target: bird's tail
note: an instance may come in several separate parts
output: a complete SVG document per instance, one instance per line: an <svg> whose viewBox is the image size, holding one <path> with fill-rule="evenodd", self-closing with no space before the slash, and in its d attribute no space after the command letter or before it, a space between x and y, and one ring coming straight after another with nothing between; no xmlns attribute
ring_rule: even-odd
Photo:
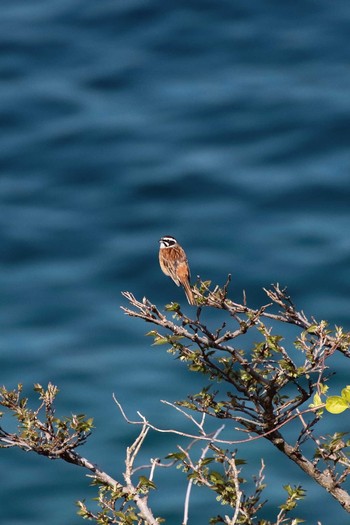
<svg viewBox="0 0 350 525"><path fill-rule="evenodd" d="M191 286L189 282L189 281L185 280L182 284L189 304L192 305L196 305L196 304Z"/></svg>

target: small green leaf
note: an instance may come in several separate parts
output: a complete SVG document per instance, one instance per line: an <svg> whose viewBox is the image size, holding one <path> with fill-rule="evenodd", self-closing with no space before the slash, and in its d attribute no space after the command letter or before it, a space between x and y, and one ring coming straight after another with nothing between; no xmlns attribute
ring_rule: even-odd
<svg viewBox="0 0 350 525"><path fill-rule="evenodd" d="M204 458L204 459L200 461L200 465L203 466L204 466L214 461L215 461L215 459L211 457L207 457L209 458Z"/></svg>
<svg viewBox="0 0 350 525"><path fill-rule="evenodd" d="M243 465L244 465L248 462L244 459L242 459L236 458L235 461L236 466Z"/></svg>
<svg viewBox="0 0 350 525"><path fill-rule="evenodd" d="M156 330L152 330L148 332L144 335L147 336L149 336L154 337L158 335L157 331Z"/></svg>
<svg viewBox="0 0 350 525"><path fill-rule="evenodd" d="M320 390L322 394L326 394L329 388L327 385L320 383Z"/></svg>
<svg viewBox="0 0 350 525"><path fill-rule="evenodd" d="M165 307L166 311L173 311L178 312L180 309L180 305L177 303L173 303L173 302L171 303L166 305Z"/></svg>
<svg viewBox="0 0 350 525"><path fill-rule="evenodd" d="M170 453L166 456L166 460L167 459L184 460L186 457L185 453L181 452L177 452L179 453Z"/></svg>
<svg viewBox="0 0 350 525"><path fill-rule="evenodd" d="M210 481L214 482L216 484L224 484L224 479L222 475L219 472L215 471L211 471L209 477Z"/></svg>
<svg viewBox="0 0 350 525"><path fill-rule="evenodd" d="M315 333L317 331L318 325L316 324L314 324L310 326L306 331L308 333Z"/></svg>
<svg viewBox="0 0 350 525"><path fill-rule="evenodd" d="M284 485L284 487L283 485L284 491L285 489L290 497L293 493L293 487L292 489L291 485Z"/></svg>
<svg viewBox="0 0 350 525"><path fill-rule="evenodd" d="M161 345L165 344L169 342L167 337L156 337L154 341L153 346L157 345Z"/></svg>
<svg viewBox="0 0 350 525"><path fill-rule="evenodd" d="M140 476L139 479L139 485L142 487L146 487L150 489L156 489L156 485L150 480L146 477L144 476Z"/></svg>
<svg viewBox="0 0 350 525"><path fill-rule="evenodd" d="M323 405L322 400L319 394L317 393L316 393L313 398L313 403L309 405L312 408L316 408Z"/></svg>

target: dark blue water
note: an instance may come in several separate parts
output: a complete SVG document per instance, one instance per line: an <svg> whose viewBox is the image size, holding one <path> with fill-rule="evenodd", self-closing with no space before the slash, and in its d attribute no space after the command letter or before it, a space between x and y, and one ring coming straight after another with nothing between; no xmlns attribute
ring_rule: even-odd
<svg viewBox="0 0 350 525"><path fill-rule="evenodd" d="M58 414L86 413L95 418L95 432L82 452L116 477L121 477L125 448L136 437L136 429L125 424L111 399L114 391L132 419L138 409L154 422L173 423L176 415L158 403L160 399L177 400L202 384L200 378L194 380L164 349L153 349L144 334L149 327L125 317L120 310L122 289L147 297L160 306L172 300L183 300L182 292L160 273L157 260L158 240L162 234L175 234L187 250L193 273L223 284L229 271L233 276L232 295L239 298L245 288L249 303L256 306L265 301L261 288L277 281L287 286L295 301L306 313L350 329L350 96L350 6L348 1L193 1L179 2L147 1L2 0L0 22L0 59L1 277L1 355L0 382L12 388L20 381L29 395L34 382L59 385ZM0 520L8 525L79 524L73 501L95 496L82 470L13 450L1 452ZM346 525L348 517L334 501L263 443L240 450L240 456L256 462L263 454L268 467L269 499L266 514L272 518L283 497L281 485L302 483L310 495L297 514L311 523ZM153 509L171 525L181 523L185 484L160 472L161 499ZM221 511L201 491L195 493L191 507L192 523L206 523L209 516ZM161 436L151 434L145 448L146 459L175 449L175 441L168 442ZM334 393L348 381L344 362L337 362L338 375L330 384Z"/></svg>

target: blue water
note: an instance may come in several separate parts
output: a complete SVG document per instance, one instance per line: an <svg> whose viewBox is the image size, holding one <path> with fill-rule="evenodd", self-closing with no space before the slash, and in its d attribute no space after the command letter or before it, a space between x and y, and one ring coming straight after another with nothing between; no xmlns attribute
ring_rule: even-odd
<svg viewBox="0 0 350 525"><path fill-rule="evenodd" d="M160 307L171 300L183 300L182 292L160 273L157 260L158 240L162 234L174 234L186 248L193 273L223 284L229 271L233 274L232 295L239 300L245 288L249 303L256 306L266 301L261 288L275 281L287 286L297 305L308 314L350 329L350 132L349 63L350 5L348 1L224 1L146 1L2 0L0 22L0 75L1 261L0 292L2 309L0 382L12 388L21 381L28 396L34 383L56 383L61 391L57 404L58 415L83 412L95 418L95 432L81 452L120 479L126 446L135 438L136 429L125 424L111 399L114 391L132 419L138 410L165 427L177 420L173 412L159 404L159 399L177 400L201 385L201 378L191 378L182 365L143 336L150 327L124 316L120 310L122 290L130 290L140 297L147 296ZM13 450L1 452L0 520L8 525L57 525L82 523L75 513L74 500L95 497L82 470ZM310 494L296 515L321 525L348 524L349 518L334 501L264 443L240 449L240 455L254 463L263 455L268 466L269 500L265 513L273 520L276 505L282 504L282 483L302 484ZM181 523L185 485L178 474L159 473L161 498L155 498L154 514L164 516L170 525ZM199 490L191 506L191 523L207 523L208 517L221 511ZM145 459L174 450L175 443L153 433L145 446ZM337 376L331 380L334 393L349 380L344 361L336 361Z"/></svg>

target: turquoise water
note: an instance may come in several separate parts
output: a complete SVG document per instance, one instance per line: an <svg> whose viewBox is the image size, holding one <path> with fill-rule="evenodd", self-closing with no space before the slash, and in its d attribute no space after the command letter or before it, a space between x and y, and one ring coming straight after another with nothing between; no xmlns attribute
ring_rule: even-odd
<svg viewBox="0 0 350 525"><path fill-rule="evenodd" d="M125 424L111 399L114 391L132 418L138 409L154 422L172 423L175 415L159 403L160 399L176 400L202 384L200 378L192 380L179 363L160 349L153 349L144 334L149 327L125 317L120 310L122 290L130 290L140 297L146 296L160 306L172 300L183 300L182 292L160 273L157 260L158 240L163 234L174 234L186 248L193 274L222 283L229 272L233 273L232 294L239 299L244 288L252 306L265 301L261 288L275 281L287 286L297 305L307 313L350 329L350 210L350 137L349 2L312 2L176 1L32 1L2 0L0 23L0 136L2 269L0 279L2 331L0 381L10 387L22 382L28 395L34 382L59 385L58 414L85 413L96 419L94 435L81 452L118 478L123 467L125 447L135 438L136 429ZM74 500L95 496L82 470L13 450L1 452L0 466L3 482L0 488L1 517L6 525L57 525L82 523L75 513ZM310 494L298 515L313 523L346 525L348 517L326 494L314 487L297 469L277 457L278 465L270 465L268 480L270 489L267 515L281 502L281 483L302 484ZM161 474L166 486L154 511L172 525L181 522L185 485ZM192 523L206 523L208 514L219 511L198 491L191 507ZM145 451L146 458L175 449L160 436L151 435ZM277 458L268 446L261 444L239 451L253 462L260 457ZM348 380L344 362L336 362L338 374L332 381L334 391ZM322 498L322 516L314 514Z"/></svg>

